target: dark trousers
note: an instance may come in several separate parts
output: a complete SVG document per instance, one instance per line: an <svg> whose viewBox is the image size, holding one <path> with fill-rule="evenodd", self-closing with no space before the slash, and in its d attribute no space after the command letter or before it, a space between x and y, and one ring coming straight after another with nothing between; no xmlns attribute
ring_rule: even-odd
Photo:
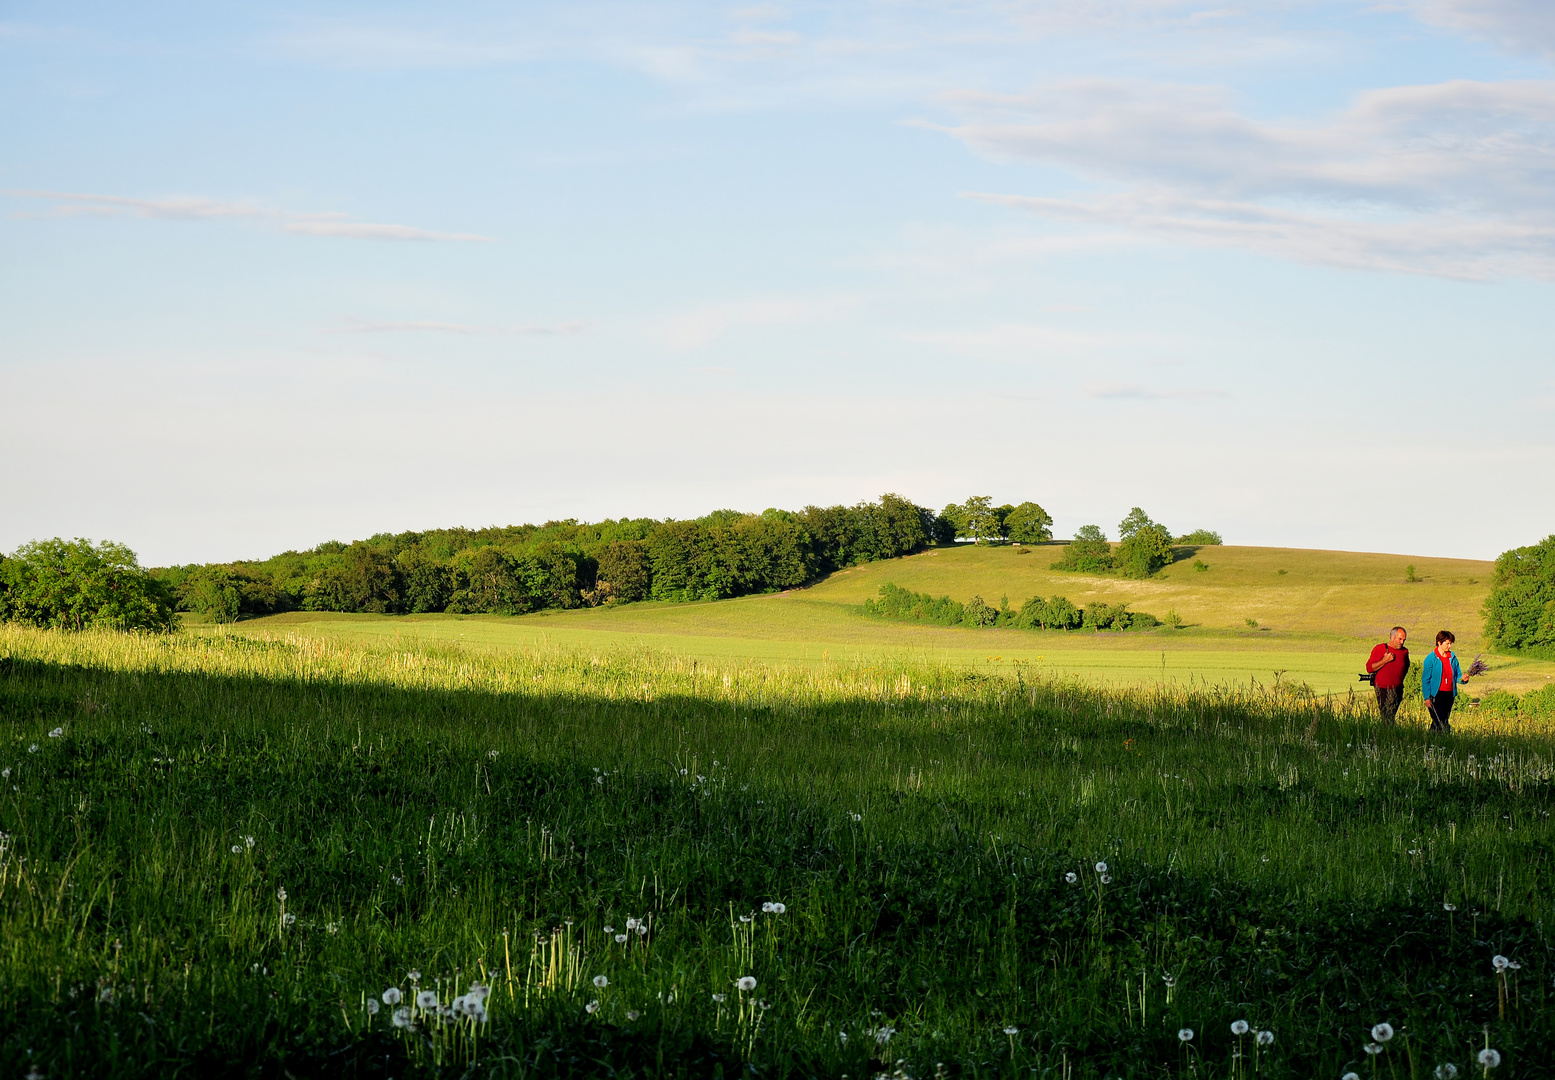
<svg viewBox="0 0 1555 1080"><path fill-rule="evenodd" d="M1393 724L1404 693L1402 686L1385 687L1376 685L1374 689L1379 710L1384 721Z"/></svg>
<svg viewBox="0 0 1555 1080"><path fill-rule="evenodd" d="M1432 715L1431 731L1447 733L1451 732L1449 720L1455 698L1455 691L1440 691L1435 694L1433 699L1428 699L1428 711Z"/></svg>

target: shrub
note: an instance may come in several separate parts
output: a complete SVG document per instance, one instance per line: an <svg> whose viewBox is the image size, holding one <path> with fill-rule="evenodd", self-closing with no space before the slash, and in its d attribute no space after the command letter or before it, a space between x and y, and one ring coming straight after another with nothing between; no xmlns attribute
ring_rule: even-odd
<svg viewBox="0 0 1555 1080"><path fill-rule="evenodd" d="M1133 531L1119 546L1113 557L1124 576L1137 579L1148 578L1172 562L1173 550L1170 535L1163 526L1151 524Z"/></svg>
<svg viewBox="0 0 1555 1080"><path fill-rule="evenodd" d="M1195 559L1192 565L1194 570L1200 572L1207 571L1210 567L1200 559Z"/></svg>
<svg viewBox="0 0 1555 1080"><path fill-rule="evenodd" d="M1128 629L1149 629L1161 625L1161 621L1151 614L1140 612L1133 612L1128 615Z"/></svg>
<svg viewBox="0 0 1555 1080"><path fill-rule="evenodd" d="M1219 546L1223 544L1223 539L1219 533L1211 530L1199 529L1176 538L1176 543L1199 546Z"/></svg>
<svg viewBox="0 0 1555 1080"><path fill-rule="evenodd" d="M1505 690L1498 689L1489 692L1480 700L1479 707L1481 711L1490 715L1509 718L1517 715L1519 711L1519 701L1517 696Z"/></svg>
<svg viewBox="0 0 1555 1080"><path fill-rule="evenodd" d="M947 626L962 625L965 619L965 607L947 596L936 599L927 594L919 594L887 582L880 587L878 599L866 600L863 606L864 613L872 617L905 621L915 621Z"/></svg>
<svg viewBox="0 0 1555 1080"><path fill-rule="evenodd" d="M1518 705L1518 713L1521 718L1531 720L1555 720L1555 683L1551 683L1541 688L1523 695Z"/></svg>
<svg viewBox="0 0 1555 1080"><path fill-rule="evenodd" d="M1175 629L1181 629L1185 624L1184 620L1175 609L1169 609L1165 617L1165 623Z"/></svg>
<svg viewBox="0 0 1555 1080"><path fill-rule="evenodd" d="M1058 560L1051 564L1051 569L1071 572L1102 573L1111 572L1115 565L1111 546L1101 529L1094 525L1087 525L1078 530L1074 538L1063 550Z"/></svg>
<svg viewBox="0 0 1555 1080"><path fill-rule="evenodd" d="M1115 629L1127 629L1129 614L1124 604L1111 605L1097 602L1086 607L1083 613L1083 624L1086 628L1094 630Z"/></svg>
<svg viewBox="0 0 1555 1080"><path fill-rule="evenodd" d="M999 612L986 603L980 596L973 596L963 609L963 624L970 627L993 626L998 621Z"/></svg>
<svg viewBox="0 0 1555 1080"><path fill-rule="evenodd" d="M13 556L0 561L1 614L8 619L38 626L80 630L95 625L123 630L164 631L176 628L175 598L171 587L140 567L133 552L124 545L105 540L95 545L90 540L54 538L21 546Z"/></svg>

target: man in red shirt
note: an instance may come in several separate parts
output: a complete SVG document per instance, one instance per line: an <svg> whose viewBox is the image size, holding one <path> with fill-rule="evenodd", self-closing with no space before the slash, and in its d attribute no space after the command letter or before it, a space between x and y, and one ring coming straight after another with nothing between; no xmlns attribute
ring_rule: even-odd
<svg viewBox="0 0 1555 1080"><path fill-rule="evenodd" d="M1393 724L1402 698L1402 688L1410 666L1409 652L1404 646L1408 633L1402 626L1394 626L1387 642L1375 645L1366 664L1366 672L1372 675L1378 706L1385 723Z"/></svg>

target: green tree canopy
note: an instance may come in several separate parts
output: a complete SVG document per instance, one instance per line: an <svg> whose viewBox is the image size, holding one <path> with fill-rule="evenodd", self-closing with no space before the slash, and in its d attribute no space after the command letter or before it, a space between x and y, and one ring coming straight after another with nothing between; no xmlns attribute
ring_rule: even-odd
<svg viewBox="0 0 1555 1080"><path fill-rule="evenodd" d="M1001 525L998 510L991 505L991 496L971 496L959 507L958 538L970 539L977 543L982 544L1001 537Z"/></svg>
<svg viewBox="0 0 1555 1080"><path fill-rule="evenodd" d="M1136 506L1129 513L1119 524L1119 531L1120 541L1126 541L1142 530L1154 527L1159 527L1141 508ZM1171 535L1168 533L1168 541Z"/></svg>
<svg viewBox="0 0 1555 1080"><path fill-rule="evenodd" d="M1040 543L1052 539L1052 518L1043 508L1034 502L1026 501L1014 507L1004 519L1004 533L1010 540L1021 543Z"/></svg>
<svg viewBox="0 0 1555 1080"><path fill-rule="evenodd" d="M1537 544L1513 549L1497 557L1492 579L1492 588L1482 611L1485 617L1485 638L1493 647L1517 650L1555 658L1555 534Z"/></svg>
<svg viewBox="0 0 1555 1080"><path fill-rule="evenodd" d="M13 556L0 562L0 616L38 626L81 630L93 625L125 630L162 631L177 627L172 589L140 568L133 552L122 544L106 541L94 545L90 540L53 538L21 546Z"/></svg>

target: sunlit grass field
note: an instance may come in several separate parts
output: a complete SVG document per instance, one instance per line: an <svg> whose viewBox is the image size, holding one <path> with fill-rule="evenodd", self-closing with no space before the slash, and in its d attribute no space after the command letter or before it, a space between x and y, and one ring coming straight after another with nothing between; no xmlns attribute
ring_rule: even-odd
<svg viewBox="0 0 1555 1080"><path fill-rule="evenodd" d="M295 632L363 642L459 642L495 647L647 648L705 660L803 664L835 660L943 665L981 669L1019 665L1048 677L1070 676L1113 685L1254 685L1288 681L1325 693L1349 694L1371 646L1397 622L1411 628L1413 649L1424 653L1440 628L1451 628L1468 656L1484 649L1479 611L1489 590L1491 563L1359 553L1237 547L1205 547L1145 582L1051 571L1062 545L978 547L967 545L851 568L806 588L779 594L695 604L644 603L507 618L496 616L374 616L300 612L244 622L221 632L263 637ZM996 607L1005 596L1015 608L1031 595L1065 595L1078 605L1123 602L1162 618L1175 609L1186 628L1123 633L1057 632L949 628L882 622L861 616L858 607L885 583L964 601L977 594ZM1494 656L1492 673L1474 692L1502 687L1522 694L1555 676L1555 663ZM1419 581L1404 580L1411 564Z"/></svg>
<svg viewBox="0 0 1555 1080"><path fill-rule="evenodd" d="M902 653L778 662L693 657L672 649L343 639L302 634L67 635L0 625L0 1069L17 1076L247 1075L1280 1077L1425 1076L1450 1063L1467 1077L1486 1042L1503 1056L1495 1077L1542 1076L1555 1053L1549 958L1552 732L1524 723L1498 728L1468 712L1451 739L1428 737L1416 711L1386 730L1350 702L1279 683L1104 688L1031 665L948 665ZM441 1014L481 984L479 1013Z"/></svg>

